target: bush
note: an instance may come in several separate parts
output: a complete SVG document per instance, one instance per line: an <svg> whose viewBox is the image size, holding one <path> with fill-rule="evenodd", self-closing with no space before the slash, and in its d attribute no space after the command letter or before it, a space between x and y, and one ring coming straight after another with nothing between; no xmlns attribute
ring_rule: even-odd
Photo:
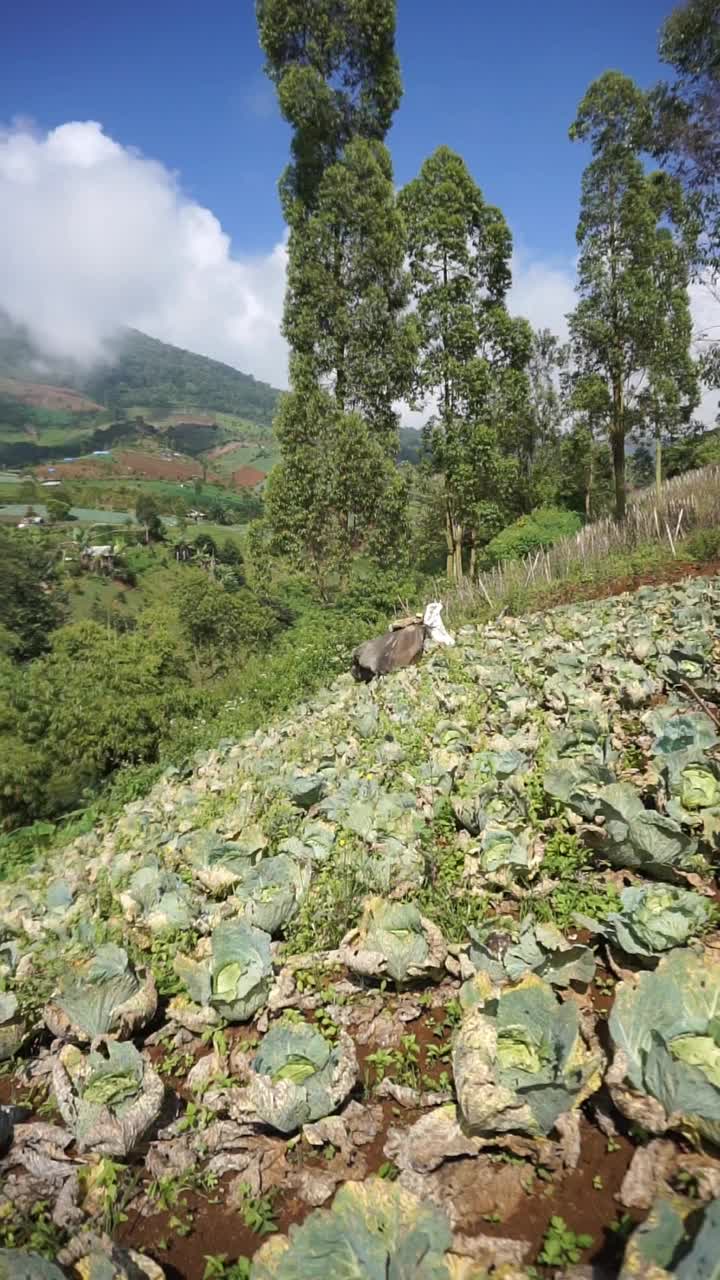
<svg viewBox="0 0 720 1280"><path fill-rule="evenodd" d="M695 562L702 563L714 560L720 556L720 529L701 529L693 532L683 543L683 549Z"/></svg>
<svg viewBox="0 0 720 1280"><path fill-rule="evenodd" d="M534 552L552 545L561 538L577 533L583 524L576 512L559 508L539 508L527 516L523 516L494 537L485 548L486 564L491 566L506 560L522 558Z"/></svg>

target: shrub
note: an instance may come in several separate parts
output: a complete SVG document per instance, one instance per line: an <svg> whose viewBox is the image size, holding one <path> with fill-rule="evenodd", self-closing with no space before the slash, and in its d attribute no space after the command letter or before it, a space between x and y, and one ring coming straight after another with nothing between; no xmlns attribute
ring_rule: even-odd
<svg viewBox="0 0 720 1280"><path fill-rule="evenodd" d="M558 508L549 507L537 509L529 515L522 517L496 535L485 548L485 555L490 566L506 560L522 558L542 548L548 547L563 537L577 533L581 527L582 521L576 512Z"/></svg>

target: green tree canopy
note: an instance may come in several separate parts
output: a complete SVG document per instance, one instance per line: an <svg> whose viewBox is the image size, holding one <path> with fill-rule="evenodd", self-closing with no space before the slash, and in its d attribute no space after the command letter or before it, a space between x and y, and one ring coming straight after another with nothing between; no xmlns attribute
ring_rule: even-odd
<svg viewBox="0 0 720 1280"><path fill-rule="evenodd" d="M52 633L64 619L64 607L57 581L52 547L46 537L25 531L16 532L0 528L0 625L11 637L6 646L16 659L24 660L37 656L48 647Z"/></svg>
<svg viewBox="0 0 720 1280"><path fill-rule="evenodd" d="M323 173L340 158L345 147L353 138L384 139L403 93L395 47L396 0L266 0L257 0L256 8L261 44L266 56L266 71L275 85L282 114L292 128L292 162L281 183L285 216L291 226L314 208Z"/></svg>
<svg viewBox="0 0 720 1280"><path fill-rule="evenodd" d="M690 251L681 234L668 230L672 226L686 230L680 185L662 173L645 173L640 153L649 131L650 109L647 98L628 77L610 71L592 84L581 103L569 136L590 143L592 158L583 175L579 224L578 305L570 318L571 340L580 386L589 384L596 407L603 398L606 427L613 459L616 517L624 518L626 507L625 445L628 433L642 422L643 386L654 379L659 394L657 372L661 365L678 386L685 380L689 338L684 327L678 328L679 309L687 305L687 264ZM668 272L678 287L668 294Z"/></svg>
<svg viewBox="0 0 720 1280"><path fill-rule="evenodd" d="M468 537L472 544L492 536L500 526L517 479L528 393L525 369L531 346L531 330L525 321L511 318L504 302L510 282L511 236L500 210L488 205L459 155L442 146L423 164L419 176L402 190L399 203L407 224L410 270L420 332L420 350L415 387L416 397L437 402L438 412L426 435L435 465L445 478L448 575L459 579L463 572L462 547Z"/></svg>

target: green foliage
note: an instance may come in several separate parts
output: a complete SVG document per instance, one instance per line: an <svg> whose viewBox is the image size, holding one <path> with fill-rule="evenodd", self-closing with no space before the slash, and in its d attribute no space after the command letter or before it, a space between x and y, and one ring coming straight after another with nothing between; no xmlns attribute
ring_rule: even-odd
<svg viewBox="0 0 720 1280"><path fill-rule="evenodd" d="M583 1252L593 1246L593 1237L583 1233L576 1233L568 1227L564 1219L559 1216L552 1216L544 1238L541 1250L538 1256L538 1262L547 1266L564 1266L579 1262Z"/></svg>
<svg viewBox="0 0 720 1280"><path fill-rule="evenodd" d="M485 894L471 894L461 881L466 854L457 842L457 823L450 802L445 800L439 803L433 821L423 832L421 837L425 860L425 880L417 898L421 912L439 926L448 941L458 943L466 941L469 930L484 919L488 909L488 900Z"/></svg>
<svg viewBox="0 0 720 1280"><path fill-rule="evenodd" d="M399 204L407 224L411 276L420 332L420 355L416 377L416 393L424 399L432 395L439 399L439 418L428 428L427 441L435 469L444 476L447 529L447 564L449 577L463 577L462 548L468 536L473 544L486 540L489 519L491 535L502 525L504 515L512 506L518 473L521 420L527 421L527 383L524 371L531 349L531 331L526 321L511 319L504 304L510 281L511 236L500 210L487 205L460 156L441 146L423 165L419 176L402 191Z"/></svg>
<svg viewBox="0 0 720 1280"><path fill-rule="evenodd" d="M181 628L192 649L197 663L215 676L237 660L238 654L261 651L267 644L278 627L270 609L262 606L251 592L244 589L230 593L200 570L191 569L185 571L179 584L176 600Z"/></svg>
<svg viewBox="0 0 720 1280"><path fill-rule="evenodd" d="M580 253L578 268L579 302L569 321L575 366L575 396L586 397L590 388L595 399L595 411L611 444L615 483L615 514L623 520L626 508L625 439L632 428L645 425L662 434L686 425L699 398L697 378L689 352L691 329L687 288L691 238L679 185L663 173L646 174L640 157L648 137L650 110L646 96L627 76L609 71L589 86L570 131L571 139L591 144L592 159L584 173L577 237Z"/></svg>
<svg viewBox="0 0 720 1280"><path fill-rule="evenodd" d="M239 1257L233 1262L229 1261L227 1254L205 1255L205 1269L203 1275L203 1280L250 1280L251 1270L251 1260L246 1257Z"/></svg>
<svg viewBox="0 0 720 1280"><path fill-rule="evenodd" d="M12 532L0 527L0 628L6 629L7 643L0 651L0 664L3 651L22 661L37 656L49 646L49 634L62 623L64 610L57 582L52 545L44 534L24 530Z"/></svg>
<svg viewBox="0 0 720 1280"><path fill-rule="evenodd" d="M274 1203L277 1195L278 1188L272 1188L266 1195L254 1196L249 1184L239 1183L237 1190L241 1198L238 1207L240 1214L247 1229L261 1236L275 1232L277 1228Z"/></svg>
<svg viewBox="0 0 720 1280"><path fill-rule="evenodd" d="M188 667L169 633L155 629L151 636L137 631L119 636L94 622L69 624L54 633L49 653L26 668L5 672L6 695L0 729L3 746L0 756L0 814L6 821L53 814L76 803L81 795L122 764L155 760L170 715L178 716L193 705L194 699L183 686Z"/></svg>
<svg viewBox="0 0 720 1280"><path fill-rule="evenodd" d="M579 841L576 835L561 830L555 833L547 842L542 865L543 873L559 882L546 897L533 898L529 906L536 919L550 921L563 930L573 925L575 915L579 913L603 920L620 906L620 898L615 886L593 875L593 856L591 851Z"/></svg>
<svg viewBox="0 0 720 1280"><path fill-rule="evenodd" d="M52 1221L52 1205L47 1201L36 1201L26 1213L7 1199L0 1207L0 1248L26 1250L41 1257L54 1261L65 1241L63 1232Z"/></svg>
<svg viewBox="0 0 720 1280"><path fill-rule="evenodd" d="M156 502L152 494L141 492L138 496L135 507L135 515L138 522L144 526L146 542L163 540L163 526L159 516Z"/></svg>
<svg viewBox="0 0 720 1280"><path fill-rule="evenodd" d="M581 521L575 512L558 508L539 508L529 515L521 517L494 537L485 548L483 555L491 565L509 559L522 558L535 551L550 546L559 539L577 533L581 526Z"/></svg>
<svg viewBox="0 0 720 1280"><path fill-rule="evenodd" d="M663 163L669 164L688 192L693 213L702 231L696 243L696 269L716 272L720 253L720 205L718 189L718 172L720 168L718 77L718 26L716 0L690 0L672 10L661 29L659 45L659 58L675 70L673 83L660 83L649 95L654 114L649 147ZM717 345L713 344L713 368L717 371Z"/></svg>
<svg viewBox="0 0 720 1280"><path fill-rule="evenodd" d="M323 0L309 8L295 0L261 0L257 7L260 36L283 115L292 124L292 163L282 181L283 204L290 231L284 331L291 345L291 392L281 406L276 427L283 457L267 485L265 550L287 557L310 572L326 594L329 576L340 572L352 554L361 550L381 557L403 543L405 492L393 462L397 449L397 420L392 405L410 389L415 341L415 320L407 312L408 290L403 223L395 202L390 155L381 143L400 97L399 69L394 49L395 0L345 0L339 5Z"/></svg>
<svg viewBox="0 0 720 1280"><path fill-rule="evenodd" d="M118 338L113 350L114 362L94 369L82 379L82 390L101 403L129 407L140 403L156 409L170 409L177 405L185 409L195 408L224 411L257 423L270 424L279 393L267 385L229 366L149 337L135 330L127 330Z"/></svg>
<svg viewBox="0 0 720 1280"><path fill-rule="evenodd" d="M315 206L319 184L326 169L337 161L352 138L383 139L400 100L402 89L395 47L396 0L318 0L310 7L301 0L259 0L257 11L260 39L267 60L265 70L276 86L281 112L292 128L292 164L284 176L281 188L286 218L290 223Z"/></svg>
<svg viewBox="0 0 720 1280"><path fill-rule="evenodd" d="M47 506L48 518L52 524L67 521L70 516L70 504L55 497L48 499Z"/></svg>

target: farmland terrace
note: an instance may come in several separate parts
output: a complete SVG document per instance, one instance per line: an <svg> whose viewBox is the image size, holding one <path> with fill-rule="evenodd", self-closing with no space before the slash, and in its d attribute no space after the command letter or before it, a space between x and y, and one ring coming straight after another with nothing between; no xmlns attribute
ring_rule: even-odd
<svg viewBox="0 0 720 1280"><path fill-rule="evenodd" d="M622 595L457 630L455 648L428 653L421 665L365 687L344 676L284 720L168 771L148 796L0 889L4 923L4 1101L24 1108L7 1116L2 1211L24 1244L41 1223L46 1254L61 1262L110 1245L77 1237L89 1225L158 1264L168 1277L201 1280L220 1253L240 1277L319 1275L326 1240L340 1235L358 1277L380 1223L407 1276L564 1276L582 1262L611 1277L638 1255L661 1262L668 1232L696 1265L715 1226L705 1206L720 1187L718 1033L720 974L716 863L720 817L720 578L699 576ZM654 1218L655 1197L674 1192L669 1221Z"/></svg>

